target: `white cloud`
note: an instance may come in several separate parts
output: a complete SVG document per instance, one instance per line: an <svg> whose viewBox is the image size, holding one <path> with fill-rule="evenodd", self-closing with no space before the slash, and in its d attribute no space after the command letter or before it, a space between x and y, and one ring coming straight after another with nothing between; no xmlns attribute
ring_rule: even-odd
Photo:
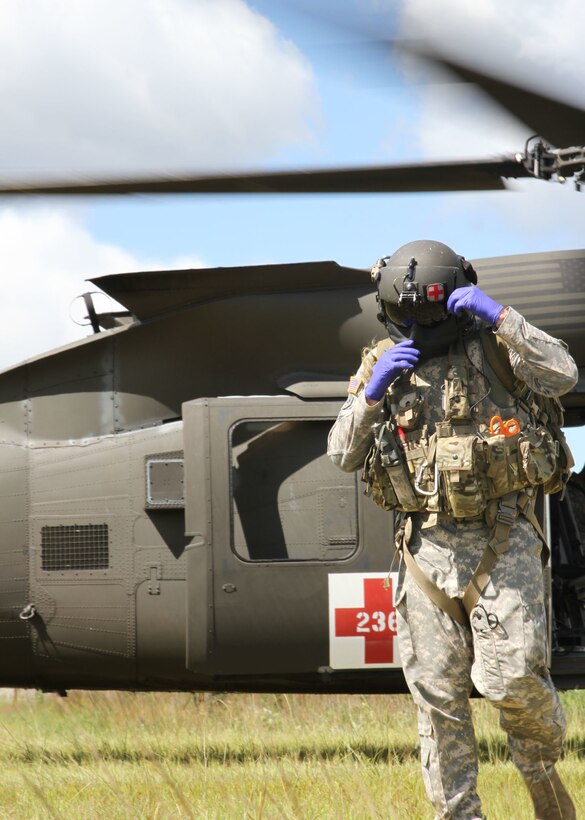
<svg viewBox="0 0 585 820"><path fill-rule="evenodd" d="M0 97L3 125L0 135L0 162L4 173L79 171L181 170L206 166L249 163L307 139L316 104L311 70L298 51L281 37L273 25L239 0L27 0L4 0L0 7Z"/></svg>
<svg viewBox="0 0 585 820"><path fill-rule="evenodd" d="M401 19L401 29L404 36L427 38L449 57L463 61L561 99L585 106L585 88L580 80L585 70L585 56L581 33L585 18L585 7L577 0L558 0L552 8L545 0L534 0L528 7L524 0L442 0L439 14L435 0L404 0ZM435 85L420 90L421 112L418 124L419 146L426 157L479 157L522 150L524 140L530 132L498 109L482 105L482 97L470 87Z"/></svg>
<svg viewBox="0 0 585 820"><path fill-rule="evenodd" d="M139 258L114 245L98 241L85 228L79 212L43 208L30 210L0 209L0 267L4 284L1 304L2 332L0 339L0 369L53 348L81 338L92 331L75 324L70 317L83 317L82 305L73 301L82 293L95 290L95 286L85 280L102 275L133 270L198 267L203 264L199 258L186 256L167 260ZM98 310L108 310L108 301L102 295L96 305Z"/></svg>
<svg viewBox="0 0 585 820"><path fill-rule="evenodd" d="M494 156L514 154L523 148L529 131L515 120L500 111L495 105L478 96L476 89L468 85L437 84L432 86L418 88L420 110L418 124L418 146L424 157L432 159L487 159Z"/></svg>
<svg viewBox="0 0 585 820"><path fill-rule="evenodd" d="M256 164L307 140L318 103L311 69L299 51L282 37L273 24L240 0L27 0L5 0L0 6L0 105L3 127L0 131L0 175L98 173L164 172ZM0 209L0 260L5 285L2 308L3 332L0 344L0 368L85 335L69 318L69 305L76 296L93 287L83 280L114 271L201 266L198 257L158 258L137 257L116 244L97 240L84 226L84 209L26 206Z"/></svg>
<svg viewBox="0 0 585 820"><path fill-rule="evenodd" d="M469 58L476 62L484 63L505 74L520 70L526 79L535 71L539 72L533 79L538 83L566 75L574 80L576 71L585 64L582 48L581 25L585 18L581 0L557 0L552 8L548 0L533 0L528 10L524 0L474 0L473 4L464 0L442 0L439 14L435 0L403 0L401 24L404 35L428 37L454 59ZM567 87L567 94L583 93L582 89Z"/></svg>

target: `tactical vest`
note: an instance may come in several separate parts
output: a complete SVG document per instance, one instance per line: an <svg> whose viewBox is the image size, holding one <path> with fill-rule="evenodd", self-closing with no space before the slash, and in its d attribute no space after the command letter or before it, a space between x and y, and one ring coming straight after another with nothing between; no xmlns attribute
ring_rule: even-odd
<svg viewBox="0 0 585 820"><path fill-rule="evenodd" d="M563 412L559 399L537 395L514 376L505 347L492 332L479 332L484 375L489 386L490 401L501 409L490 419L480 419L473 409L483 400L479 397L472 403L469 388L469 361L460 339L449 349L444 383L443 416L431 433L425 419L424 399L413 374L395 380L386 396L384 419L374 428L374 442L366 458L362 478L373 498L383 509L410 512L442 512L458 519L473 518L484 514L490 502L529 487L543 486L545 493L554 493L563 489L574 462L562 432ZM378 345L375 351L376 358L390 344L387 340Z"/></svg>

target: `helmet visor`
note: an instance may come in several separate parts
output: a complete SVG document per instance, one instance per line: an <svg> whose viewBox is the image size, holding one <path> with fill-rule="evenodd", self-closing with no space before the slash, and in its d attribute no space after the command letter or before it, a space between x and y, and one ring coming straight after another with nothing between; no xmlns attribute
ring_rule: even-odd
<svg viewBox="0 0 585 820"><path fill-rule="evenodd" d="M393 324L407 326L413 323L424 325L432 325L443 321L449 317L446 308L446 300L447 290L446 283L437 283L409 292L403 291L396 303L392 301L383 301L384 309L387 317Z"/></svg>

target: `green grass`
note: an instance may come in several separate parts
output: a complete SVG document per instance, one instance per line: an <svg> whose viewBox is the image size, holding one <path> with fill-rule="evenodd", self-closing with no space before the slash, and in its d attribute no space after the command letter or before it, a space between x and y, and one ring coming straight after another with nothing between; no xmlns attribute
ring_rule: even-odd
<svg viewBox="0 0 585 820"><path fill-rule="evenodd" d="M66 700L53 695L25 694L0 702L0 818L93 818L332 818L431 818L419 773L415 712L409 696L209 695L72 692ZM489 820L533 817L521 780L509 760L505 740L498 727L496 711L480 700L473 703L480 758L480 790ZM571 726L565 756L559 767L585 817L585 693L573 692L562 695Z"/></svg>

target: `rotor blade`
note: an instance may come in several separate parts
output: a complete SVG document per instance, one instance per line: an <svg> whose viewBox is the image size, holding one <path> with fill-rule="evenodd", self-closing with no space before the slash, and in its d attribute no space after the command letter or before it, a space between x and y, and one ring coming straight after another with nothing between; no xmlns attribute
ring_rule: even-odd
<svg viewBox="0 0 585 820"><path fill-rule="evenodd" d="M432 163L354 168L315 169L292 171L206 175L202 176L100 181L80 181L16 184L0 184L0 195L116 195L136 193L158 194L181 193L203 194L346 193L423 192L493 190L506 188L502 178L516 178L530 176L523 164L511 156L492 160Z"/></svg>
<svg viewBox="0 0 585 820"><path fill-rule="evenodd" d="M436 52L414 49L407 45L405 49L446 69L456 75L460 80L478 85L487 95L530 128L534 134L542 137L557 148L584 145L585 141L585 109L554 99L546 95L466 66Z"/></svg>
<svg viewBox="0 0 585 820"><path fill-rule="evenodd" d="M90 280L141 320L185 306L204 302L211 299L302 291L307 293L311 291L363 287L367 292L372 288L369 270L345 267L332 261L292 263L163 271L151 271L104 275Z"/></svg>

